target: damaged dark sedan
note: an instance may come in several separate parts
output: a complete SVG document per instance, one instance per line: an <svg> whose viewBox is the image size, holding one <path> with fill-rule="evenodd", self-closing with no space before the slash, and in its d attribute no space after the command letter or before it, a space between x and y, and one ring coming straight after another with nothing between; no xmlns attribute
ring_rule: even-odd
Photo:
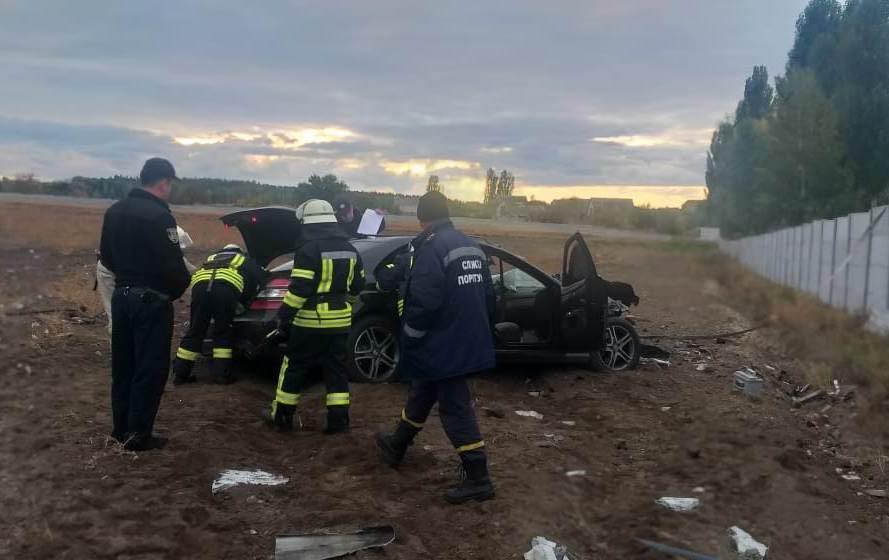
<svg viewBox="0 0 889 560"><path fill-rule="evenodd" d="M478 240L488 259L496 294L495 340L498 362L519 361L523 363L577 361L595 369L620 370L634 368L638 362L641 346L633 325L621 316L627 305L639 303L630 285L603 280L598 274L592 256L582 236L578 233L568 238L564 247L562 273L551 276L518 256L482 240ZM220 218L226 226L239 228L248 252L258 263L269 268L272 276L265 287L235 321L237 351L248 358L278 350L265 347L265 336L273 327L274 318L287 290L292 264L293 241L299 237L299 225L291 208L266 207L231 213ZM395 294L378 292L374 273L409 249L410 236L379 236L352 240L364 263L368 280L366 288L353 308L353 323L348 344L348 367L353 380L376 383L397 379L399 363L399 322Z"/></svg>

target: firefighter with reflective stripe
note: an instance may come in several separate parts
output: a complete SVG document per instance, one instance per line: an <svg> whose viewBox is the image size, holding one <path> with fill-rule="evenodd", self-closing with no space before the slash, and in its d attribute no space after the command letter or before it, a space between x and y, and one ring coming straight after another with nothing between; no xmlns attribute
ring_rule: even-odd
<svg viewBox="0 0 889 560"><path fill-rule="evenodd" d="M379 270L376 276L377 282L377 289L383 293L396 292L396 303L397 313L399 317L403 316L406 288L408 276L413 265L414 258L413 249L413 245L411 245L409 251L398 255L393 262L388 264Z"/></svg>
<svg viewBox="0 0 889 560"><path fill-rule="evenodd" d="M329 434L348 431L350 398L346 365L346 349L352 314L352 302L364 288L365 274L360 256L338 224L332 207L328 202L314 199L304 202L296 211L302 226L302 235L295 253L290 285L278 314L278 327L270 336L270 340L288 340L287 351L280 369L274 401L265 415L267 421L282 432L292 430L294 413L307 380L308 369L321 365L326 386L327 424L325 432Z"/></svg>
<svg viewBox="0 0 889 560"><path fill-rule="evenodd" d="M209 256L205 262L193 275L191 281L191 315L189 328L177 351L173 367L173 383L177 385L196 381L192 369L201 351L204 338L212 320L213 324L212 337L212 360L211 374L213 381L219 384L226 384L235 381L230 366L232 357L233 323L238 304L245 304L254 297L266 278L266 272L246 255L238 245L228 244L220 251Z"/></svg>
<svg viewBox="0 0 889 560"><path fill-rule="evenodd" d="M443 428L460 457L464 475L459 484L447 490L445 497L451 504L494 497L494 488L488 472L486 452L465 375L491 368L495 365L495 359L491 320L494 304L494 293L486 256L477 243L454 228L449 218L447 200L441 193L431 192L420 198L417 214L424 231L411 242L415 250L414 262L407 277L406 296L401 339L402 375L411 381L409 397L393 434L377 434L377 443L382 451L384 461L393 467L400 464L408 447L422 428L436 402Z"/></svg>

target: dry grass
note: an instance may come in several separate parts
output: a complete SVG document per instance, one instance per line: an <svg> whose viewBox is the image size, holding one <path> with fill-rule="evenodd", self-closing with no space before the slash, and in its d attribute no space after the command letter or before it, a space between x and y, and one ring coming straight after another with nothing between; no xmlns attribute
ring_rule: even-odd
<svg viewBox="0 0 889 560"><path fill-rule="evenodd" d="M808 382L827 389L834 379L868 386L879 402L889 395L889 337L875 334L865 328L867 317L859 315L850 315L830 308L811 296L789 288L778 286L747 271L723 255L710 253L698 256L703 274L714 275L730 296L731 301L756 322L768 322L775 330L790 355L808 364Z"/></svg>

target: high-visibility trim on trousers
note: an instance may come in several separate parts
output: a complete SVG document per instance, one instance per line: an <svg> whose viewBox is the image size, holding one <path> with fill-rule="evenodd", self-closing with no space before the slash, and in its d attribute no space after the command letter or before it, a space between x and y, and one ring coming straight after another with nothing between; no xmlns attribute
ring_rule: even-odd
<svg viewBox="0 0 889 560"><path fill-rule="evenodd" d="M179 347L176 353L176 357L180 359L193 362L197 360L199 353L191 351L181 347Z"/></svg>
<svg viewBox="0 0 889 560"><path fill-rule="evenodd" d="M457 452L460 453L472 451L479 449L484 447L485 445L484 441L479 441L474 443L463 445L456 448Z"/></svg>
<svg viewBox="0 0 889 560"><path fill-rule="evenodd" d="M326 406L346 406L350 405L350 393L328 393L326 399Z"/></svg>
<svg viewBox="0 0 889 560"><path fill-rule="evenodd" d="M401 415L401 419L408 424L413 427L419 430L423 428L424 424L421 422L416 422L408 418L404 409L403 408Z"/></svg>
<svg viewBox="0 0 889 560"><path fill-rule="evenodd" d="M231 348L213 348L212 354L214 359L231 359L233 352Z"/></svg>
<svg viewBox="0 0 889 560"><path fill-rule="evenodd" d="M285 356L283 359L279 374L278 382L276 388L276 393L275 402L278 403L295 406L299 403L300 394L296 393L291 393L285 392L282 388L289 362L289 358ZM273 402L273 412L275 407Z"/></svg>

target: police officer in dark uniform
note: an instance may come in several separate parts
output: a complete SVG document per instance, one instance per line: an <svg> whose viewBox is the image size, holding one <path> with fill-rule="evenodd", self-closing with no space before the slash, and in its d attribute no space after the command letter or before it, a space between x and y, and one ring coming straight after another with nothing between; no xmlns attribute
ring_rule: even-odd
<svg viewBox="0 0 889 560"><path fill-rule="evenodd" d="M358 229L365 211L364 209L356 208L351 201L346 195L341 195L335 198L333 205L337 221L349 238L363 238L364 236L358 233ZM377 233L381 233L386 228L385 219L383 219Z"/></svg>
<svg viewBox="0 0 889 560"><path fill-rule="evenodd" d="M177 226L166 201L170 198L175 171L170 161L159 158L146 160L140 174L141 188L135 188L123 199L112 205L105 214L101 238L101 261L115 276L115 288L112 298L112 383L113 437L132 450L146 450L162 447L166 440L153 436L153 426L170 366L170 347L173 330L173 312L172 301L178 299L188 287L190 279L179 244Z"/></svg>
<svg viewBox="0 0 889 560"><path fill-rule="evenodd" d="M327 424L325 433L331 434L349 431L350 398L346 365L347 340L352 318L352 300L359 295L365 285L365 274L360 256L338 224L331 205L325 201L312 199L297 207L297 217L302 224L300 244L296 250L289 289L278 314L278 329L272 333L270 340L288 339L286 355L280 369L275 398L265 417L266 421L281 431L292 431L294 414L310 368L317 365L322 366L326 386Z"/></svg>
<svg viewBox="0 0 889 560"><path fill-rule="evenodd" d="M212 341L212 360L211 375L215 383L226 384L235 381L230 366L232 357L233 321L239 304L246 304L254 297L265 280L266 274L237 244L228 244L220 251L209 256L205 262L194 274L191 281L191 310L189 330L183 338L177 351L173 366L173 383L177 385L196 381L192 368L200 353L204 338L212 320L213 324Z"/></svg>
<svg viewBox="0 0 889 560"><path fill-rule="evenodd" d="M401 462L408 447L422 428L436 402L444 430L461 458L464 475L460 483L446 492L445 497L451 504L494 497L494 488L488 472L486 453L465 375L491 368L495 365L495 359L491 321L494 304L494 293L486 256L477 243L454 228L449 218L447 200L441 193L431 192L421 197L416 214L424 230L412 243L415 250L414 262L407 275L406 294L402 332L402 374L411 381L410 394L394 433L376 435L386 463L394 467Z"/></svg>

